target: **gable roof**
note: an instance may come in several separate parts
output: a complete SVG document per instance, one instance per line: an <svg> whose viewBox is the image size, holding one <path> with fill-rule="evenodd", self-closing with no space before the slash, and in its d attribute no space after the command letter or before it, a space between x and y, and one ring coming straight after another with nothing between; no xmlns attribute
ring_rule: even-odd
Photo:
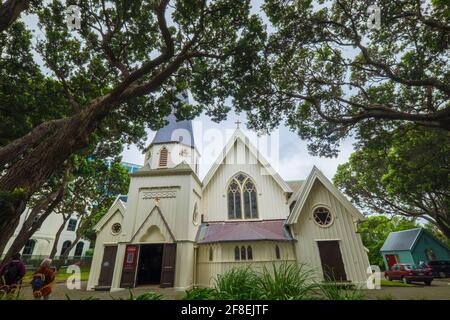
<svg viewBox="0 0 450 320"><path fill-rule="evenodd" d="M94 227L95 232L99 232L108 221L115 215L117 211L124 217L126 210L125 204L120 198L125 196L119 195L116 199L113 204L109 209L107 213L102 217Z"/></svg>
<svg viewBox="0 0 450 320"><path fill-rule="evenodd" d="M173 142L182 143L191 147L195 149L194 132L193 134L192 121L190 120L182 120L178 121L175 115L175 109L172 109L171 114L165 118L168 123L157 131L155 137L150 145L168 143ZM177 99L185 103L189 103L188 95L187 92L177 93Z"/></svg>
<svg viewBox="0 0 450 320"><path fill-rule="evenodd" d="M290 181L286 181L286 182L295 194L298 191L305 182L305 180L294 180Z"/></svg>
<svg viewBox="0 0 450 320"><path fill-rule="evenodd" d="M313 167L307 179L298 190L298 191L293 194L289 200L289 205L295 201L295 204L293 209L286 220L286 224L291 224L296 223L300 214L313 186L316 181L320 181L324 187L330 191L353 216L359 220L364 220L366 219L353 205L331 182L315 165Z"/></svg>
<svg viewBox="0 0 450 320"><path fill-rule="evenodd" d="M203 180L203 188L205 189L214 176L216 172L223 163L226 157L236 142L236 141L240 140L256 158L258 161L267 171L273 178L281 188L284 192L293 193L290 187L272 167L269 163L255 147L251 144L249 140L239 128L235 130L235 131L225 147L212 166Z"/></svg>
<svg viewBox="0 0 450 320"><path fill-rule="evenodd" d="M386 239L380 251L394 251L411 250L422 232L422 228L417 228L413 229L405 230L395 232L391 232Z"/></svg>
<svg viewBox="0 0 450 320"><path fill-rule="evenodd" d="M182 143L195 149L194 133L193 135L192 120L182 120L178 121L175 115L173 113L167 116L165 120L169 123L157 131L151 145L157 144L161 144L173 142L177 142Z"/></svg>
<svg viewBox="0 0 450 320"><path fill-rule="evenodd" d="M175 237L170 228L160 209L156 204L154 207L146 218L141 224L137 231L135 232L131 238L131 243L140 232L144 227L147 221L150 219L154 212L158 212L157 213L160 217L162 221L164 226L165 226L167 231L170 235L172 239L172 241L176 241Z"/></svg>
<svg viewBox="0 0 450 320"><path fill-rule="evenodd" d="M268 240L275 241L293 241L293 239L284 225L284 220L265 220L263 221L250 221L228 222L215 222L203 223L200 227L197 234L196 242L200 244L223 242L248 241Z"/></svg>

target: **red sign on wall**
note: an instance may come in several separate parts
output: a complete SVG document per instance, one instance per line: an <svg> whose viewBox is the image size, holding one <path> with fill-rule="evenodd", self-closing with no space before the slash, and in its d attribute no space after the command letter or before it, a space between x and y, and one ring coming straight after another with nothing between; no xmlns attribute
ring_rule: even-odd
<svg viewBox="0 0 450 320"><path fill-rule="evenodd" d="M124 263L124 268L133 268L136 266L137 256L137 249L138 249L136 245L128 245L126 248Z"/></svg>

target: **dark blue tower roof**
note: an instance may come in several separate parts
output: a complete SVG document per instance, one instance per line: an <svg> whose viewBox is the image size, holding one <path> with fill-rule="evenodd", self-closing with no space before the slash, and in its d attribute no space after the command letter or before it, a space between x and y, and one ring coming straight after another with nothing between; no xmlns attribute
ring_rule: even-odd
<svg viewBox="0 0 450 320"><path fill-rule="evenodd" d="M195 144L193 131L192 124L191 120L185 120L177 121L176 117L173 112L169 116L164 119L169 123L162 128L158 130L151 144L160 144L174 142L178 142L195 148ZM180 94L178 96L179 100L184 100L188 103L187 94L184 96Z"/></svg>

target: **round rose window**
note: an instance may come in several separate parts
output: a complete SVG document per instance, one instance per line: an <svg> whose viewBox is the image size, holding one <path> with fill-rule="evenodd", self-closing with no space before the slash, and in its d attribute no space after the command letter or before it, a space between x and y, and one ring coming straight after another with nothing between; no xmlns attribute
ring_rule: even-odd
<svg viewBox="0 0 450 320"><path fill-rule="evenodd" d="M115 234L119 234L121 231L121 224L119 223L114 223L112 226L112 233Z"/></svg>
<svg viewBox="0 0 450 320"><path fill-rule="evenodd" d="M331 225L333 221L333 218L330 212L327 208L321 207L319 207L314 210L313 215L314 220L319 226L326 227Z"/></svg>

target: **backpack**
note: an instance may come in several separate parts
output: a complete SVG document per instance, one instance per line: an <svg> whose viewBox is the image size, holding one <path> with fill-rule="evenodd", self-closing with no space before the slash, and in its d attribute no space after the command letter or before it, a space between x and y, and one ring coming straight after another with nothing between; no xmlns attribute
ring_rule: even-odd
<svg viewBox="0 0 450 320"><path fill-rule="evenodd" d="M5 271L3 275L3 278L6 285L10 285L16 283L19 278L20 271L18 263L12 262L10 262Z"/></svg>
<svg viewBox="0 0 450 320"><path fill-rule="evenodd" d="M33 275L33 280L32 278L31 284L33 291L38 291L44 287L45 277L45 275L41 273L37 273Z"/></svg>

